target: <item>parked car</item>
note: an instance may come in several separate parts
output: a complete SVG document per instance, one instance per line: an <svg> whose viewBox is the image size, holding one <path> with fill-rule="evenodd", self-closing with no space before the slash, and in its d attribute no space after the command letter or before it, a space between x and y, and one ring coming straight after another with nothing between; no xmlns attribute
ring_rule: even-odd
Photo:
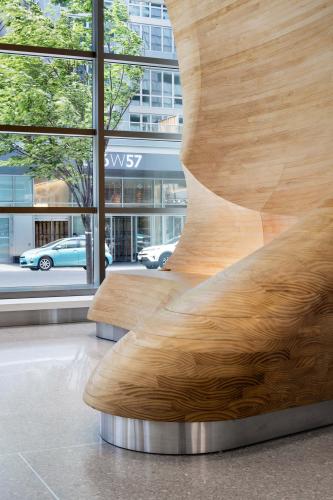
<svg viewBox="0 0 333 500"><path fill-rule="evenodd" d="M179 236L174 238L167 243L162 245L146 247L141 250L138 255L138 261L145 265L149 269L155 269L163 266L167 261L174 251L177 245L179 240Z"/></svg>
<svg viewBox="0 0 333 500"><path fill-rule="evenodd" d="M28 250L21 255L20 260L20 266L24 268L29 268L32 270L37 270L48 271L53 267L82 267L86 268L86 240L85 236L77 236L79 237L66 238L54 241L39 248ZM105 247L105 268L112 264L112 256L106 244Z"/></svg>

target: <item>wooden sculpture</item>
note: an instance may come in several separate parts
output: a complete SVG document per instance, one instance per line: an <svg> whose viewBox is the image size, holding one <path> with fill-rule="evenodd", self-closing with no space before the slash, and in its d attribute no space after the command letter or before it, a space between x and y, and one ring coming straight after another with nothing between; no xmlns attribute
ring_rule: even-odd
<svg viewBox="0 0 333 500"><path fill-rule="evenodd" d="M185 127L183 145L183 162L188 172L190 205L188 219L182 239L166 266L171 278L183 284L172 286L160 277L153 308L131 314L134 320L125 324L132 329L106 356L89 379L84 398L89 405L104 413L128 419L158 422L209 422L237 420L333 399L333 94L333 3L322 0L206 0L167 0L176 38L185 104ZM118 317L115 308L103 302L103 295L117 286L110 276L101 289L89 314L92 319L124 323L131 305L126 304ZM144 280L133 286L144 294Z"/></svg>

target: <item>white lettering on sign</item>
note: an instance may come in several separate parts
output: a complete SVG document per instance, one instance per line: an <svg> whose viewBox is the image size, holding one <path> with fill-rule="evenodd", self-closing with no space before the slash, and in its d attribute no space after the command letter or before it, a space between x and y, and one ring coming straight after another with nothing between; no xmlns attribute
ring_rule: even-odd
<svg viewBox="0 0 333 500"><path fill-rule="evenodd" d="M106 167L121 168L137 169L142 161L143 156L139 154L120 154L111 154L106 157L105 164Z"/></svg>

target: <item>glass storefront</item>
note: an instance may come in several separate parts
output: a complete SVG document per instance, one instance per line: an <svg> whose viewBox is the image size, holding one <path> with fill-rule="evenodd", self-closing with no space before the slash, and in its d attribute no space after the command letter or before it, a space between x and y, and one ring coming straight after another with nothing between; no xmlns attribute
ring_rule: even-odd
<svg viewBox="0 0 333 500"><path fill-rule="evenodd" d="M0 216L0 263L5 263L9 262L10 258L9 237L9 217L4 217Z"/></svg>
<svg viewBox="0 0 333 500"><path fill-rule="evenodd" d="M132 215L130 216L108 216L106 222L106 242L113 256L114 262L136 262L138 253L145 248L151 246L167 244L173 239L181 235L185 222L186 216L172 216L156 215L152 216L146 215Z"/></svg>

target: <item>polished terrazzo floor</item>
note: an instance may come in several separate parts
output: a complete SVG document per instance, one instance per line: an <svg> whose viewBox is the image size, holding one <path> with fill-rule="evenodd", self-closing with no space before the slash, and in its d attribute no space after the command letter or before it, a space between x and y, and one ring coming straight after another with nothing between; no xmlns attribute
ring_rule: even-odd
<svg viewBox="0 0 333 500"><path fill-rule="evenodd" d="M72 500L174 500L178 499L257 500L333 500L333 426L226 453L189 457L150 456L115 448L100 441L98 434L98 419L96 413L82 403L81 396L83 387L89 373L110 345L107 341L97 340L94 335L94 326L90 324L0 329L0 500L40 500L49 499Z"/></svg>

